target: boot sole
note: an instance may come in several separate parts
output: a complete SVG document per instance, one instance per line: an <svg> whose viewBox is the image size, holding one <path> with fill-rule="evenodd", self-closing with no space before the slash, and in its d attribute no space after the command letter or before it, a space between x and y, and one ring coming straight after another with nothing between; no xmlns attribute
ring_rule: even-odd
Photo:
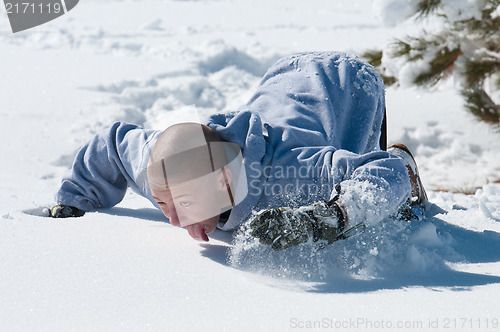
<svg viewBox="0 0 500 332"><path fill-rule="evenodd" d="M403 144L397 143L388 147L387 151L396 156L402 158L408 171L412 189L412 200L411 205L420 205L429 199L428 198L420 178L417 165L415 160L408 147ZM405 153L397 152L398 150Z"/></svg>

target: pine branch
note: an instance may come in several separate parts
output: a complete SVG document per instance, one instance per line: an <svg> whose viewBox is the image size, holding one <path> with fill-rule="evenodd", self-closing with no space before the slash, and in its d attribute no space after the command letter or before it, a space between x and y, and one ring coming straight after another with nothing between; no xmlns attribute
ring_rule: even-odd
<svg viewBox="0 0 500 332"><path fill-rule="evenodd" d="M466 103L466 107L470 112L481 120L491 124L500 125L500 105L495 104L489 95L481 88L470 88L462 90L462 95L464 96Z"/></svg>
<svg viewBox="0 0 500 332"><path fill-rule="evenodd" d="M424 54L428 44L427 43L428 41L423 38L418 37L406 36L405 40L397 39L390 45L391 49L390 54L393 57L404 57L411 62L423 59Z"/></svg>
<svg viewBox="0 0 500 332"><path fill-rule="evenodd" d="M489 87L493 90L489 93L496 94L500 89L500 16L497 11L500 6L500 0L485 0L477 1L477 5L481 7L481 19L474 17L460 21L456 21L439 12L443 0L417 0L417 19L424 18L432 15L443 16L445 25L443 29L429 33L423 29L418 37L409 36L396 40L390 45L389 56L395 58L402 58L407 62L421 62L428 65L426 72L420 72L414 79L414 84L432 86L453 74L459 77L464 84L462 92L466 102L466 106L471 112L484 121L500 125L500 105L497 105L484 89L486 82L493 82ZM381 63L382 52L375 53L366 55L383 71ZM463 57L466 61L456 61Z"/></svg>
<svg viewBox="0 0 500 332"><path fill-rule="evenodd" d="M407 61L412 62L426 58L426 53L431 49L438 49L433 55L432 59L429 63L430 67L428 71L421 73L414 79L414 83L418 85L434 85L451 74L455 68L455 62L463 53L460 46L450 50L446 45L450 35L455 39L454 33L447 30L444 30L437 33L430 34L423 31L422 37L415 37L407 36L405 40L396 40L392 45L392 50L391 55L394 57L405 57Z"/></svg>
<svg viewBox="0 0 500 332"><path fill-rule="evenodd" d="M466 31L470 38L477 39L492 39L495 45L492 45L494 50L494 48L498 49L500 45L497 41L500 41L500 16L492 17L492 11L497 8L491 9L486 9L482 11L482 18L478 20L474 18L462 21L454 22L453 26L453 30L458 31Z"/></svg>
<svg viewBox="0 0 500 332"><path fill-rule="evenodd" d="M378 49L374 49L370 50L367 50L363 53L360 56L373 66L376 67L380 67L382 63L382 61L383 51Z"/></svg>
<svg viewBox="0 0 500 332"><path fill-rule="evenodd" d="M466 88L472 88L478 85L481 85L484 80L495 73L500 72L500 57L482 56L475 56L475 57L466 61L462 70L462 74L465 78L465 82Z"/></svg>
<svg viewBox="0 0 500 332"><path fill-rule="evenodd" d="M396 83L397 79L393 76L387 75L387 71L382 66L382 61L383 51L374 49L375 50L368 50L364 52L361 56L364 60L371 64L379 74L383 80L385 86L390 86Z"/></svg>
<svg viewBox="0 0 500 332"><path fill-rule="evenodd" d="M441 3L441 0L421 0L417 5L417 10L419 14L418 14L417 18L420 19L424 18L435 12Z"/></svg>
<svg viewBox="0 0 500 332"><path fill-rule="evenodd" d="M422 73L415 78L414 83L418 85L428 85L432 86L436 84L441 80L447 78L453 71L455 67L455 62L459 56L463 54L460 48L450 50L446 47L436 53L434 58L430 63L430 71Z"/></svg>

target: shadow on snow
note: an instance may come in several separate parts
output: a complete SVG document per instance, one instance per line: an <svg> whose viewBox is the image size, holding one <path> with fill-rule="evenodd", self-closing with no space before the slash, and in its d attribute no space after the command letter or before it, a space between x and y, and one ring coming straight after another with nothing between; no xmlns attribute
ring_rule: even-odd
<svg viewBox="0 0 500 332"><path fill-rule="evenodd" d="M385 289L402 289L408 287L417 287L436 288L437 292L444 288L448 288L454 291L464 291L476 286L500 283L500 276L484 273L472 273L455 270L445 263L450 262L469 264L480 263L500 263L500 234L492 231L475 232L448 223L436 216L440 211L434 211L434 215L422 221L412 222L402 231L397 232L392 236L377 236L378 230L358 237L338 242L303 259L296 258L304 255L304 247L299 251L290 249L280 252L274 252L261 244L257 253L253 252L247 257L234 257L234 247L238 245L231 232L216 231L209 236L224 244L200 244L203 248L202 255L224 266L269 276L277 279L296 280L299 288L312 293L349 293L372 292ZM99 211L103 213L116 216L130 217L158 222L169 222L160 211L150 208L135 209L116 207ZM389 241L395 241L387 248L398 251L390 254L370 267L371 256L367 253L381 247L379 242ZM424 229L435 229L436 235L440 242L432 244L432 237L425 236L418 240L418 234ZM354 257L360 257L370 256L360 266L353 268ZM371 244L360 249L361 244ZM306 282L307 286L301 287L301 282ZM418 254L410 253L418 249ZM391 233L390 227L386 235ZM297 270L292 272L286 269Z"/></svg>

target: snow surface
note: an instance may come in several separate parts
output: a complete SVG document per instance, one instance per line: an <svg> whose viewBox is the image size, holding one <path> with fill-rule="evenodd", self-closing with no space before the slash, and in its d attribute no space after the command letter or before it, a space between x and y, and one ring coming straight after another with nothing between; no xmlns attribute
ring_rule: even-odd
<svg viewBox="0 0 500 332"><path fill-rule="evenodd" d="M216 231L207 245L194 242L184 229L174 227L145 200L130 192L119 206L66 221L44 218L42 208L51 205L62 175L69 166L76 149L98 131L118 119L158 128L179 119L179 111L192 109L192 104L203 114L234 108L246 101L267 67L280 57L296 52L318 50L339 50L353 52L384 46L389 40L416 30L408 20L393 28L376 19L371 0L336 1L316 0L231 1L227 0L182 1L85 0L66 15L47 24L15 35L11 33L5 11L0 9L0 120L2 124L0 151L0 331L155 331L159 330L214 331L275 331L318 328L348 330L498 330L500 277L500 184L499 131L480 123L462 109L462 101L451 81L430 92L414 88L389 88L387 94L389 141L406 143L415 154L431 203L425 221L407 223L387 220L359 236L316 251L306 245L276 253L244 237Z"/></svg>

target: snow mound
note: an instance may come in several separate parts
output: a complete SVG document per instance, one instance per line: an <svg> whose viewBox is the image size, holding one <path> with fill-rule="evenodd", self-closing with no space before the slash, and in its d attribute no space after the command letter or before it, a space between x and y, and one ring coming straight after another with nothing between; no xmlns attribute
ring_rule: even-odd
<svg viewBox="0 0 500 332"><path fill-rule="evenodd" d="M420 273L432 270L436 271L443 268L445 259L458 256L449 245L451 241L450 236L437 234L437 227L430 222L421 223L417 221L409 222L388 218L376 226L368 228L365 233L345 240L341 240L323 249L319 249L312 243L303 244L281 252L274 251L267 246L260 244L257 239L251 237L248 230L237 234L229 258L233 267L276 277L303 280L318 281L341 276L350 276L354 278L368 280L376 278L384 278L394 274L411 273ZM446 257L442 257L434 252L434 248L445 248L450 255Z"/></svg>
<svg viewBox="0 0 500 332"><path fill-rule="evenodd" d="M82 145L93 135L116 121L123 121L145 126L154 129L164 129L178 120L180 114L184 121L199 121L212 113L235 109L246 103L252 94L255 87L267 69L278 57L277 55L263 58L256 58L241 50L231 47L220 41L214 41L203 45L207 51L201 57L196 50L190 50L187 55L191 60L184 68L156 75L146 80L124 80L85 88L85 89L102 93L102 98L90 104L80 111L79 120L75 122L74 131L79 140L77 145ZM188 108L191 112L185 112Z"/></svg>

